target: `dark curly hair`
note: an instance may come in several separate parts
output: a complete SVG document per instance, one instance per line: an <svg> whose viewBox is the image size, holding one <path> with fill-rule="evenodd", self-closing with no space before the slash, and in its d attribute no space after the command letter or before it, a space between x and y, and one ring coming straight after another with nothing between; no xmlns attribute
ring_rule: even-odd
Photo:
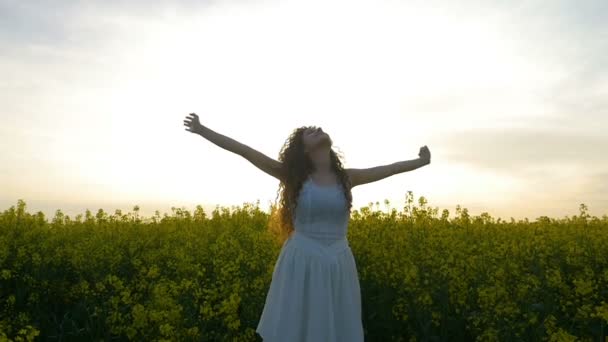
<svg viewBox="0 0 608 342"><path fill-rule="evenodd" d="M303 184L314 169L314 165L304 150L305 146L302 139L304 131L310 128L317 129L317 126L302 126L294 130L289 136L280 151L278 159L283 164L282 177L277 194L277 199L280 195L279 209L274 205L271 212L278 216L274 216L274 224L271 224L271 229L278 233L279 239L281 243L293 233L294 229L292 220L297 204L298 197ZM347 204L347 209L350 213L352 206L352 199L351 184L348 175L344 169L342 162L343 156L342 152L337 153L330 147L330 160L331 168L336 175L342 187Z"/></svg>

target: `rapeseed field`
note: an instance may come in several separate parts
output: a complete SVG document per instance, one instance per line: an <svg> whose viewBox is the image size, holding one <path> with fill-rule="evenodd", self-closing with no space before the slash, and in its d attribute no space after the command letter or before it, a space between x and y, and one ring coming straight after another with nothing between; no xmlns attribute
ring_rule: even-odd
<svg viewBox="0 0 608 342"><path fill-rule="evenodd" d="M111 215L100 209L94 215L90 210L73 218L57 210L52 220L40 213L28 213L23 199L0 214L0 341L261 341L255 332L282 240L269 228L273 215L259 209L259 203L227 208L218 206L209 216L199 205L193 212L175 207L169 214L140 217L138 207L125 214L118 210ZM380 210L378 202L352 211L347 237L356 260L361 285L365 341L605 341L608 334L608 217L591 217L586 206L580 203L578 215L560 218L539 217L533 220L497 220L487 213L472 217L466 208L456 207L455 215L428 206L424 196L415 201L409 191L402 210Z"/></svg>

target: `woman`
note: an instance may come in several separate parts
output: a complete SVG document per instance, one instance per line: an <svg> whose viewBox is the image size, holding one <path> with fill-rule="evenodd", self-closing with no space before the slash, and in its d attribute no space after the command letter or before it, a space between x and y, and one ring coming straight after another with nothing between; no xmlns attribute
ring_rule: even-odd
<svg viewBox="0 0 608 342"><path fill-rule="evenodd" d="M230 138L215 132L199 123L198 114L192 113L183 121L187 131L198 134L220 147L242 156L263 171L280 180L281 198L280 218L282 228L289 237L284 241L273 271L272 279L263 310L256 332L266 341L296 342L300 341L323 342L344 341L355 342L364 340L359 281L355 261L347 239L347 231L352 203L351 189L355 186L372 182L400 173L413 170L430 163L430 151L426 146L420 147L419 158L365 169L344 168L336 153L332 149L332 141L327 133L315 126L298 128L293 131L280 151L278 161Z"/></svg>

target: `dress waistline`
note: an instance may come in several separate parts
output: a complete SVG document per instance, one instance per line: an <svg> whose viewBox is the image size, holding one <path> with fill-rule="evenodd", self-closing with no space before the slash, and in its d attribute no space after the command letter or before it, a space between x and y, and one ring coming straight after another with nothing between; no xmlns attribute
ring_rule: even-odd
<svg viewBox="0 0 608 342"><path fill-rule="evenodd" d="M334 257L346 250L350 249L349 243L346 237L341 238L333 242L327 246L312 238L296 230L286 241L286 245L292 243L304 249L308 252L315 255L323 257Z"/></svg>

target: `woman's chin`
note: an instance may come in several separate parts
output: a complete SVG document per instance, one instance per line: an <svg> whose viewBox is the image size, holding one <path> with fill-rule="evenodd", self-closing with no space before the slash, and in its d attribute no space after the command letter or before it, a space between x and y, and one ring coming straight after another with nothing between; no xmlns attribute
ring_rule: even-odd
<svg viewBox="0 0 608 342"><path fill-rule="evenodd" d="M323 138L322 140L321 138L317 144L318 147L328 147L328 148L332 146L332 142L331 139L327 138Z"/></svg>

